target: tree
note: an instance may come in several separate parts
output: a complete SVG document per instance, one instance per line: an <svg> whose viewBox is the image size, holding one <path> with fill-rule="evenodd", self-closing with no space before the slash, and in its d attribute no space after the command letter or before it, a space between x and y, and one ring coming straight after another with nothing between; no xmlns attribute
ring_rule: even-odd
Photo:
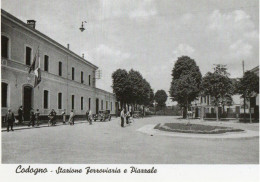
<svg viewBox="0 0 260 182"><path fill-rule="evenodd" d="M150 84L145 80L147 79L143 79L143 87L142 85L143 92L141 98L141 103L145 106L149 106L150 104L153 100L153 89L152 91Z"/></svg>
<svg viewBox="0 0 260 182"><path fill-rule="evenodd" d="M117 69L112 75L113 84L112 85L113 91L115 94L118 101L120 101L121 105L121 106L125 107L125 104L128 103L131 98L130 93L131 93L130 90L128 78L128 74L126 70L122 69Z"/></svg>
<svg viewBox="0 0 260 182"><path fill-rule="evenodd" d="M228 105L230 106L231 105L233 101L232 97L232 93L233 95L235 91L236 81L235 79L230 79L231 83L229 86L230 86L229 90L230 89L228 93L221 97L220 100L219 100L222 106L223 112L225 111L225 106ZM231 76L230 75L227 70L227 69L226 65L220 64L216 64L214 68L214 73L217 74L227 77Z"/></svg>
<svg viewBox="0 0 260 182"><path fill-rule="evenodd" d="M177 101L179 105L183 108L183 118L186 118L187 114L188 107L191 102L196 99L200 92L200 90L201 78L202 78L200 70L195 61L187 56L183 56L178 58L176 62L172 71L172 80L170 88L170 94L171 98L173 101Z"/></svg>
<svg viewBox="0 0 260 182"><path fill-rule="evenodd" d="M139 72L132 69L128 72L126 70L118 69L112 75L113 83L112 87L118 101L120 101L121 105L124 107L131 105L133 106L133 105L137 106L137 104L145 106L149 106L152 101L154 96L153 91L150 85L142 76ZM144 112L144 107L143 110Z"/></svg>
<svg viewBox="0 0 260 182"><path fill-rule="evenodd" d="M144 93L144 87L143 83L144 83L142 75L139 72L132 69L131 69L128 74L129 85L131 94L130 97L131 98L130 103L133 104L142 104L143 97Z"/></svg>
<svg viewBox="0 0 260 182"><path fill-rule="evenodd" d="M202 93L206 95L210 95L211 97L212 103L215 107L216 111L216 115L217 121L219 120L218 113L218 108L219 104L223 104L225 99L231 97L233 92L232 82L231 79L226 76L222 75L224 74L219 74L218 72L214 72L214 73L209 72L203 77L201 85Z"/></svg>
<svg viewBox="0 0 260 182"><path fill-rule="evenodd" d="M244 97L248 99L249 101L249 107L250 119L250 123L252 123L251 112L250 101L250 97L254 97L257 94L259 94L259 78L255 73L248 71L244 73L243 79L242 77L237 85L237 92L243 96L241 97Z"/></svg>
<svg viewBox="0 0 260 182"><path fill-rule="evenodd" d="M162 108L165 107L166 104L165 103L167 99L168 96L167 95L165 91L163 90L159 90L155 93L155 97L154 98L158 105L158 106Z"/></svg>

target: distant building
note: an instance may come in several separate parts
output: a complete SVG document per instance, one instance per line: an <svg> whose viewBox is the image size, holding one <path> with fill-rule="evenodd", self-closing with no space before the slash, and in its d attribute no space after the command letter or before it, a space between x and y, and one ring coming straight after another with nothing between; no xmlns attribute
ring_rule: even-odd
<svg viewBox="0 0 260 182"><path fill-rule="evenodd" d="M196 118L215 118L216 116L216 111L215 107L211 104L211 98L208 94L207 96L200 96L195 100L191 103L191 111L193 111L193 116ZM241 99L241 95L233 95L232 98L232 103L229 105L224 107L224 111L220 105L218 108L218 112L220 116L224 113L226 114L225 117L228 118L239 118L240 114L244 114L244 102L242 97ZM255 118L255 119L259 119L259 97L258 93L255 97L251 97L250 100L250 104L251 112ZM259 66L258 66L250 70L259 76ZM245 113L248 114L249 112L249 102L247 101L245 105L246 105Z"/></svg>
<svg viewBox="0 0 260 182"><path fill-rule="evenodd" d="M47 115L53 108L59 114L66 108L67 114L73 109L77 115L84 115L88 109L92 109L92 113L96 113L100 110L110 110L114 115L117 107L115 95L106 91L96 88L96 83L95 74L98 67L73 52L67 47L62 46L62 45L35 29L36 23L34 20L29 20L25 23L3 10L1 10L1 33L2 57L1 62L2 106L1 110L3 115L6 113L9 106L16 114L19 106L24 106L25 120L29 120L29 112L31 108L40 110L41 115ZM34 74L28 74L29 67L32 63L33 59L39 46L40 56L41 80L40 85L34 88Z"/></svg>

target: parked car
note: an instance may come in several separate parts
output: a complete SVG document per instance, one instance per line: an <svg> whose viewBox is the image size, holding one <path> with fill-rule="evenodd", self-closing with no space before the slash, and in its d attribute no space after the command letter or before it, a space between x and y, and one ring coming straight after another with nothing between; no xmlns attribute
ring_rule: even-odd
<svg viewBox="0 0 260 182"><path fill-rule="evenodd" d="M106 120L110 121L111 119L110 110L100 110L98 114L94 114L93 118L94 120L95 121L99 121L97 120L102 121L106 121Z"/></svg>
<svg viewBox="0 0 260 182"><path fill-rule="evenodd" d="M133 118L138 118L142 117L142 115L141 111L134 111L133 114Z"/></svg>

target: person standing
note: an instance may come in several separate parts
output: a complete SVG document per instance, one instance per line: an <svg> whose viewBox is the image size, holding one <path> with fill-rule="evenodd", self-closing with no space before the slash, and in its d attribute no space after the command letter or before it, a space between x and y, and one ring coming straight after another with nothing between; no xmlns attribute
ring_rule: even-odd
<svg viewBox="0 0 260 182"><path fill-rule="evenodd" d="M121 120L121 127L124 127L124 116L125 118L124 108L122 108L122 110L120 114Z"/></svg>
<svg viewBox="0 0 260 182"><path fill-rule="evenodd" d="M18 118L19 124L22 124L23 120L23 106L20 106L18 110Z"/></svg>
<svg viewBox="0 0 260 182"><path fill-rule="evenodd" d="M90 126L91 124L92 126L92 112L93 111L89 110L89 114L88 117Z"/></svg>
<svg viewBox="0 0 260 182"><path fill-rule="evenodd" d="M55 125L56 113L54 110L55 109L52 109L49 115L48 127L49 125L50 127L50 123L52 126Z"/></svg>
<svg viewBox="0 0 260 182"><path fill-rule="evenodd" d="M35 115L33 107L30 112L30 120L28 126L29 128L32 123L32 127L34 127L35 123Z"/></svg>
<svg viewBox="0 0 260 182"><path fill-rule="evenodd" d="M40 117L39 109L36 109L35 115L36 125L39 126L39 115Z"/></svg>
<svg viewBox="0 0 260 182"><path fill-rule="evenodd" d="M130 113L131 112L127 111L126 116L126 124L129 124Z"/></svg>
<svg viewBox="0 0 260 182"><path fill-rule="evenodd" d="M73 110L71 110L69 120L70 125L74 125L74 118L75 114L74 114Z"/></svg>
<svg viewBox="0 0 260 182"><path fill-rule="evenodd" d="M11 131L15 131L13 129L13 124L15 120L14 113L10 110L12 109L8 109L8 111L5 117L5 121L7 122L7 132L9 132L9 127L11 127Z"/></svg>
<svg viewBox="0 0 260 182"><path fill-rule="evenodd" d="M61 114L63 119L63 124L66 124L66 111L65 108Z"/></svg>
<svg viewBox="0 0 260 182"><path fill-rule="evenodd" d="M88 111L87 109L86 114L87 122L89 119L89 109Z"/></svg>
<svg viewBox="0 0 260 182"><path fill-rule="evenodd" d="M56 124L56 113L54 109L52 109L52 116L53 114L52 125L55 126Z"/></svg>

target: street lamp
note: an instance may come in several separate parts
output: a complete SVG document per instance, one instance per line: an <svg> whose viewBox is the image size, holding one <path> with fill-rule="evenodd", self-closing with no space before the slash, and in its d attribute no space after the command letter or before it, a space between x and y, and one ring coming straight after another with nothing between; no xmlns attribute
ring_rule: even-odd
<svg viewBox="0 0 260 182"><path fill-rule="evenodd" d="M85 21L83 21L81 27L79 28L82 33L85 29L84 26L84 23L88 23Z"/></svg>

